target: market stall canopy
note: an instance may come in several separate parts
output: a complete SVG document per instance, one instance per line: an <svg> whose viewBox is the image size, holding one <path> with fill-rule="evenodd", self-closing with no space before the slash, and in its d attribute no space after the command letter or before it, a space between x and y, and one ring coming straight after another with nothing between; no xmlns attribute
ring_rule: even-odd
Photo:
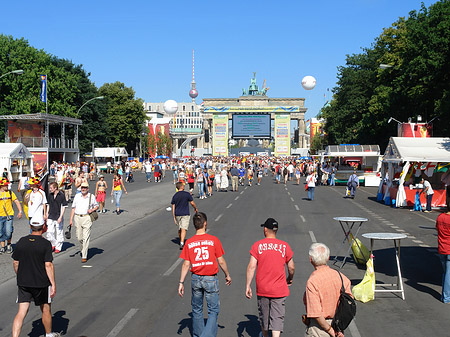
<svg viewBox="0 0 450 337"><path fill-rule="evenodd" d="M343 144L339 145L330 145L326 147L325 151L324 156L335 157L346 157L348 156L353 157L357 157L380 156L380 149L378 145L369 145L347 144Z"/></svg>
<svg viewBox="0 0 450 337"><path fill-rule="evenodd" d="M33 154L28 150L26 146L21 143L0 143L0 158L22 159L26 159L33 158Z"/></svg>
<svg viewBox="0 0 450 337"><path fill-rule="evenodd" d="M107 158L120 157L128 157L128 153L124 147L107 147L105 148L96 148L94 149L94 153L95 157L103 157Z"/></svg>
<svg viewBox="0 0 450 337"><path fill-rule="evenodd" d="M423 138L399 137L391 137L390 139L382 161L389 162L450 162L450 138L435 138L431 137Z"/></svg>

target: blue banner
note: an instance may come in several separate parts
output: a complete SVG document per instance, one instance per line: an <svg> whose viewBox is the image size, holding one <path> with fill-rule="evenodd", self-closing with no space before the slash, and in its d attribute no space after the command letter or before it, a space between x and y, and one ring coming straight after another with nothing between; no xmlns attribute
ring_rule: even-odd
<svg viewBox="0 0 450 337"><path fill-rule="evenodd" d="M42 102L46 102L47 100L47 76L45 75L41 75L41 91L40 98Z"/></svg>

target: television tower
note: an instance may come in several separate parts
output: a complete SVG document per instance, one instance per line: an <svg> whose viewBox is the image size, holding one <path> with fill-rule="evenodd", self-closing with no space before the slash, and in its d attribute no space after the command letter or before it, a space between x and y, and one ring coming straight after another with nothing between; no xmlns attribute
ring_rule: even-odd
<svg viewBox="0 0 450 337"><path fill-rule="evenodd" d="M198 95L198 93L196 89L195 75L194 60L195 60L194 55L195 50L193 48L193 78L191 84L191 90L189 91L189 95L192 99L192 102L195 103L195 99Z"/></svg>

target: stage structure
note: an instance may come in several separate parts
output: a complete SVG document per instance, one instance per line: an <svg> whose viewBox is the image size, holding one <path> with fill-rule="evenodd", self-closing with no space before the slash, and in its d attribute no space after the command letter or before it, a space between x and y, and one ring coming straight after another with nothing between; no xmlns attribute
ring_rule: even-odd
<svg viewBox="0 0 450 337"><path fill-rule="evenodd" d="M268 147L271 141L275 141L275 156L290 156L291 144L291 120L296 120L299 133L299 147L307 147L308 143L305 131L305 115L304 98L271 98L267 96L268 89L264 84L262 90L257 89L256 76L254 75L248 90L243 90L243 95L238 98L208 98L203 100L203 112L204 126L212 137L212 155L217 156L228 156L228 143L230 138L237 140L253 139L262 141L264 147ZM228 125L231 119L231 131ZM275 123L272 129L272 119Z"/></svg>

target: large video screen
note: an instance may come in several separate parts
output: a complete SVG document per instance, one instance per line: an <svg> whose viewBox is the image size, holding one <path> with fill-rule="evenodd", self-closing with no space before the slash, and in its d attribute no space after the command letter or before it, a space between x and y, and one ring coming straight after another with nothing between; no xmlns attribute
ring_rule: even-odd
<svg viewBox="0 0 450 337"><path fill-rule="evenodd" d="M233 114L232 119L232 138L271 138L271 114Z"/></svg>

